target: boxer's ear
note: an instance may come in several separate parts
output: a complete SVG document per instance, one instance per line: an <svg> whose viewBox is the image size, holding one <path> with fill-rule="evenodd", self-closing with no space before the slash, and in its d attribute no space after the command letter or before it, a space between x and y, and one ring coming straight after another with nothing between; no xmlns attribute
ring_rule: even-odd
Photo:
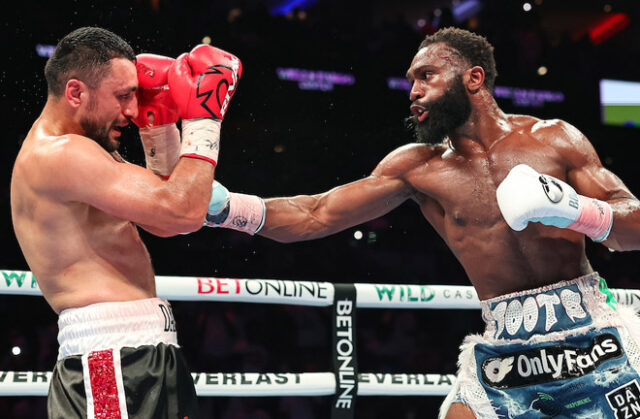
<svg viewBox="0 0 640 419"><path fill-rule="evenodd" d="M475 93L483 87L485 79L485 73L482 67L478 66L474 66L466 71L463 76L463 81L466 87L471 93Z"/></svg>
<svg viewBox="0 0 640 419"><path fill-rule="evenodd" d="M83 94L86 95L87 88L85 83L77 79L71 78L66 84L64 93L65 97L69 104L73 107L79 107L84 98L83 99Z"/></svg>

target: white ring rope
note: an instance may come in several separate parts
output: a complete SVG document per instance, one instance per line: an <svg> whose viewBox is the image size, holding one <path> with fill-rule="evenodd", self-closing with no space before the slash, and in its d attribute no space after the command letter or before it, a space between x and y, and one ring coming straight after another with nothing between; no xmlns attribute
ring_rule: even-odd
<svg viewBox="0 0 640 419"><path fill-rule="evenodd" d="M222 397L316 396L327 396L335 394L336 388L335 375L330 372L304 373L192 373L197 395L201 397L213 396ZM444 396L450 391L456 375L426 374L399 374L359 373L358 396ZM0 371L0 397L13 396L47 396L52 372L14 371Z"/></svg>
<svg viewBox="0 0 640 419"><path fill-rule="evenodd" d="M156 288L158 296L173 301L212 301L285 304L311 306L331 306L334 301L334 285L329 282L295 281L290 280L163 276L156 276ZM394 284L355 283L358 308L480 309L479 300L473 287L469 286ZM42 296L41 292L33 275L28 271L0 270L3 276L0 280L0 294L29 295ZM610 289L618 302L630 305L640 312L640 290L632 289Z"/></svg>
<svg viewBox="0 0 640 419"><path fill-rule="evenodd" d="M156 285L158 296L172 301L212 301L286 304L316 306L331 306L334 301L334 284L327 282L297 281L285 280L196 277L156 276ZM336 394L336 382L334 373L328 372L310 373L236 373L193 373L197 395L202 396L261 397L266 396L324 396ZM414 285L356 283L357 297L356 306L360 308L420 308L443 309L480 309L480 304L476 293L472 286ZM455 379L454 374L406 374L358 373L358 396L445 396L450 390ZM36 372L0 371L0 396L46 396L52 372ZM0 270L0 294L42 296L41 292L31 271ZM630 305L640 312L640 290L622 289L610 289L618 302Z"/></svg>

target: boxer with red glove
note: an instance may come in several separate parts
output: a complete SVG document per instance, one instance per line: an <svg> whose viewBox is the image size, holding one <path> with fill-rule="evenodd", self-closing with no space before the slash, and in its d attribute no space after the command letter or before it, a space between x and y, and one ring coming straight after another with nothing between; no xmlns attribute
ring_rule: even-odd
<svg viewBox="0 0 640 419"><path fill-rule="evenodd" d="M139 86L138 93L138 117L132 120L138 127L144 151L147 168L165 179L169 177L179 159L180 143L180 134L176 125L179 118L178 108L169 90L168 81L168 71L175 61L173 58L152 54L141 54L136 57L136 67Z"/></svg>
<svg viewBox="0 0 640 419"><path fill-rule="evenodd" d="M193 48L191 52L182 54L169 69L168 76L168 83L172 96L177 104L182 122L182 144L180 153L181 157L193 157L206 160L215 165L218 159L221 124L242 72L242 66L240 60L233 55L210 45L201 44Z"/></svg>

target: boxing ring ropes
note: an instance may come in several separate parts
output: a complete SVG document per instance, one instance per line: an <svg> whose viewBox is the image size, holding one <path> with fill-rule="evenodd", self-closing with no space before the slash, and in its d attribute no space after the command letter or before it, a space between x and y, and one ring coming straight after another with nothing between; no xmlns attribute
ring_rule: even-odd
<svg viewBox="0 0 640 419"><path fill-rule="evenodd" d="M446 396L455 381L455 374L424 373L416 374L394 373L369 373L357 371L357 354L355 346L355 309L377 308L426 309L480 309L476 291L470 286L386 284L359 283L351 284L334 284L327 282L263 279L245 279L200 277L156 276L157 296L172 301L205 301L286 304L334 308L333 336L334 372L272 373L237 372L233 373L192 373L198 396L254 397L273 396L334 396L337 403L348 403L356 396ZM16 371L0 371L0 396L46 396L52 372ZM0 294L42 296L41 292L31 272L23 271L1 270ZM610 289L619 303L631 305L640 312L640 290L624 289Z"/></svg>

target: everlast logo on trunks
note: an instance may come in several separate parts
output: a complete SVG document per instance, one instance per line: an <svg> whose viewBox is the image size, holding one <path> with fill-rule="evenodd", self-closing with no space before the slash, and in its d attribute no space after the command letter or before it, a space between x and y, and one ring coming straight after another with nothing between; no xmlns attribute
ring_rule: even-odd
<svg viewBox="0 0 640 419"><path fill-rule="evenodd" d="M582 301L582 294L577 285L574 284L533 295L523 295L493 303L489 306L490 312L484 314L488 323L493 321L495 329L494 338L504 338L508 339L515 338L526 340L535 334L545 334L549 332L574 328L591 324L592 320L590 315L586 311Z"/></svg>
<svg viewBox="0 0 640 419"><path fill-rule="evenodd" d="M636 379L622 386L621 386L606 394L608 403L615 413L616 419L636 419L640 418L640 388Z"/></svg>
<svg viewBox="0 0 640 419"><path fill-rule="evenodd" d="M622 353L621 344L613 334L605 333L595 337L591 346L587 347L564 346L558 345L525 350L498 357L486 358L481 365L481 375L485 384L496 389L505 389L539 384L583 376L594 370L604 361L620 357Z"/></svg>

